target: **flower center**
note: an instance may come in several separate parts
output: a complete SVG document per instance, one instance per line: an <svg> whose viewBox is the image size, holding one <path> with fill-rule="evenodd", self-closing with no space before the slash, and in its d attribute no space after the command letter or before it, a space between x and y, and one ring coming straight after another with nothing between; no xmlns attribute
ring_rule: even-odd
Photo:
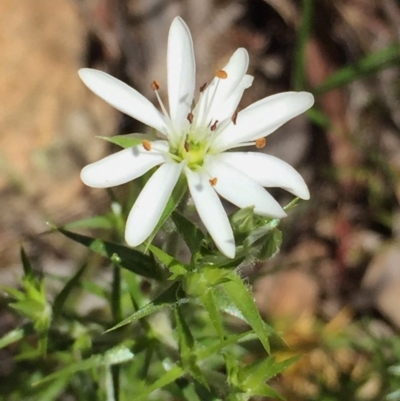
<svg viewBox="0 0 400 401"><path fill-rule="evenodd" d="M177 162L186 161L187 165L190 169L195 170L203 165L204 159L209 149L209 144L212 137L212 130L208 127L193 127L185 134L183 134L178 148L170 147L170 154Z"/></svg>

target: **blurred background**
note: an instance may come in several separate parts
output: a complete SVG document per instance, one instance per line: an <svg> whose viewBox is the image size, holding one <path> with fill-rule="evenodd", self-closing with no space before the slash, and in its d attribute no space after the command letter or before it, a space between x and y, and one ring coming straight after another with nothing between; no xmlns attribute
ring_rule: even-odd
<svg viewBox="0 0 400 401"><path fill-rule="evenodd" d="M250 53L249 73L256 77L253 85L244 95L241 108L267 95L288 90L309 90L316 96L316 105L311 112L292 121L268 138L266 152L284 159L299 170L310 187L311 200L300 204L282 224L284 240L281 252L266 264L249 268L260 310L281 334L293 352L302 352L304 357L276 381L276 386L291 400L382 400L392 391L392 400L400 399L400 380L390 373L389 367L400 362L400 209L399 205L400 189L400 2L396 0L185 0L1 0L0 5L0 276L1 283L15 283L20 272L19 243L23 240L32 259L46 270L69 273L84 251L59 237L42 235L48 221L58 224L96 215L109 208L110 202L107 192L84 187L78 175L83 166L113 151L112 145L94 137L144 131L138 123L112 109L86 89L78 77L77 69L87 66L103 70L128 83L153 100L150 83L157 78L166 96L166 43L169 26L174 16L181 15L190 27L195 45L198 86L209 80L215 69L222 67L237 47L245 47ZM4 315L0 323L1 333L11 324ZM291 199L279 191L274 194L284 203Z"/></svg>

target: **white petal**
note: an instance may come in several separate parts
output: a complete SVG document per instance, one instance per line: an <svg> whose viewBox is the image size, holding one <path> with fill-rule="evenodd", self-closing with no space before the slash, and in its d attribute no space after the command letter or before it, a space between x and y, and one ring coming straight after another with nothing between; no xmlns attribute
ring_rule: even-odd
<svg viewBox="0 0 400 401"><path fill-rule="evenodd" d="M166 161L164 152L168 151L168 145L166 141L156 141L152 143L152 149L147 151L140 145L117 152L98 161L88 165L81 170L81 180L88 186L96 188L107 188L123 184L141 176L154 167Z"/></svg>
<svg viewBox="0 0 400 401"><path fill-rule="evenodd" d="M227 152L217 156L218 160L228 164L245 174L263 187L277 187L282 188L299 197L306 200L310 198L308 187L299 173L291 166L282 160L267 154L252 152Z"/></svg>
<svg viewBox="0 0 400 401"><path fill-rule="evenodd" d="M243 48L239 48L231 57L229 61L223 69L227 74L227 79L214 78L202 94L198 104L194 111L195 119L197 113L199 114L197 118L199 124L203 125L207 124L211 121L215 121L217 115L221 106L223 106L224 102L230 97L240 84L247 71L249 60L248 52Z"/></svg>
<svg viewBox="0 0 400 401"><path fill-rule="evenodd" d="M218 156L209 156L205 162L205 168L210 173L212 178L216 178L215 190L223 197L240 208L242 208L254 206L254 212L261 215L277 218L281 218L287 215L279 204L263 187L249 177L230 165L226 164L219 160Z"/></svg>
<svg viewBox="0 0 400 401"><path fill-rule="evenodd" d="M250 75L245 75L242 80L237 87L225 102L223 102L216 112L213 115L213 119L221 122L227 119L231 119L236 110L241 99L243 95L244 90L250 87L253 83L254 77Z"/></svg>
<svg viewBox="0 0 400 401"><path fill-rule="evenodd" d="M126 242L131 246L137 246L145 241L151 234L158 222L164 210L168 200L173 190L182 171L183 163L178 164L173 162L169 162L164 164L152 175L139 195L128 217L126 225L125 236Z"/></svg>
<svg viewBox="0 0 400 401"><path fill-rule="evenodd" d="M121 81L101 71L85 68L79 70L79 76L88 88L112 106L122 112L155 129L164 134L167 134L166 124L163 116L154 106L154 105L137 91Z"/></svg>
<svg viewBox="0 0 400 401"><path fill-rule="evenodd" d="M314 103L314 98L311 93L303 92L287 92L270 96L255 103L240 112L237 117L236 125L232 123L220 134L216 138L212 147L215 152L219 152L233 147L239 144L255 140L261 137L265 137L273 132L286 122L309 109Z"/></svg>
<svg viewBox="0 0 400 401"><path fill-rule="evenodd" d="M230 258L235 257L235 245L233 233L227 215L219 198L209 181L210 177L204 172L194 172L185 167L185 172L189 187L190 192L198 213L207 230L221 253Z"/></svg>
<svg viewBox="0 0 400 401"><path fill-rule="evenodd" d="M195 62L193 46L191 35L189 29L184 21L180 17L176 17L173 21L170 28L168 40L168 54L167 58L168 82L168 90L170 114L175 129L178 131L182 128L182 122L186 120L188 114L191 108L194 95L195 83Z"/></svg>

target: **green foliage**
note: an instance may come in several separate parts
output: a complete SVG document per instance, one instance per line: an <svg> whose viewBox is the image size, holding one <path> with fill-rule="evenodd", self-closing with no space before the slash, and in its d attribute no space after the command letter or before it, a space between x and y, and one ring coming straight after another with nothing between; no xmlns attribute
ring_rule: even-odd
<svg viewBox="0 0 400 401"><path fill-rule="evenodd" d="M149 241L148 245L133 249L124 245L54 227L55 231L87 248L90 253L101 255L113 276L110 289L88 279L98 258L90 258L69 278L37 276L33 269L25 252L21 250L24 273L21 289L3 288L12 300L8 305L29 321L28 325L14 330L0 340L0 347L16 346L18 363L36 363L35 371L22 388L4 393L12 401L32 394L41 399L66 392L83 401L92 398L124 400L148 400L156 390L161 400L169 394L189 401L206 399L215 400L229 399L245 400L254 395L277 395L266 382L279 371L281 365L271 362L269 336L277 334L263 322L254 301L250 287L244 282L237 267L239 263L267 258L279 249L281 238L277 220L256 217L251 208L238 211L230 217L238 243L238 257L233 261L220 254L214 247L210 238L205 234L177 208L186 192L186 184L181 183L163 215L159 228L168 220L177 229L173 235L182 237L191 252L190 262L186 263ZM67 227L83 228L94 227L120 232L122 226L113 213L78 222ZM82 314L76 309L89 292L104 300L101 315ZM264 347L266 363L250 365L242 358L248 343L255 341ZM251 329L243 333L236 333L226 327L226 315L234 316L244 322ZM58 290L49 302L45 290L45 280L56 280ZM87 395L82 395L81 388L89 388ZM146 285L151 287L146 293L141 287ZM23 375L16 380L27 380Z"/></svg>

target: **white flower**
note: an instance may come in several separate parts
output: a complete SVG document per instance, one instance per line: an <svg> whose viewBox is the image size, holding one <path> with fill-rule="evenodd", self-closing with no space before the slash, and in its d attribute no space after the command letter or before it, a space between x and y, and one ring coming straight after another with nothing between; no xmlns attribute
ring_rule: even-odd
<svg viewBox="0 0 400 401"><path fill-rule="evenodd" d="M248 52L243 48L239 48L206 88L201 88L197 105L191 108L195 92L195 65L193 45L188 27L180 17L175 17L169 30L167 59L169 114L166 110L158 94L159 85L155 80L152 85L160 102L162 114L155 108L153 104L131 87L101 71L81 68L79 75L88 88L118 110L157 130L163 139L150 142L146 140L140 145L120 151L85 167L80 174L85 185L97 188L113 187L138 178L155 166L160 166L146 184L132 208L126 224L125 239L130 246L137 246L146 240L157 224L180 175L185 174L191 196L201 219L219 250L228 257L233 258L235 254L234 236L227 216L218 195L240 208L253 206L256 214L278 218L287 216L281 206L263 187L280 187L303 199L309 199L309 191L302 177L287 163L270 155L254 152L225 152L234 148L253 145L260 147L266 144L264 138L289 120L310 108L314 101L313 96L305 92L287 92L265 98L251 105L240 112L235 112L244 90L252 85L253 77L246 74L248 66Z"/></svg>

